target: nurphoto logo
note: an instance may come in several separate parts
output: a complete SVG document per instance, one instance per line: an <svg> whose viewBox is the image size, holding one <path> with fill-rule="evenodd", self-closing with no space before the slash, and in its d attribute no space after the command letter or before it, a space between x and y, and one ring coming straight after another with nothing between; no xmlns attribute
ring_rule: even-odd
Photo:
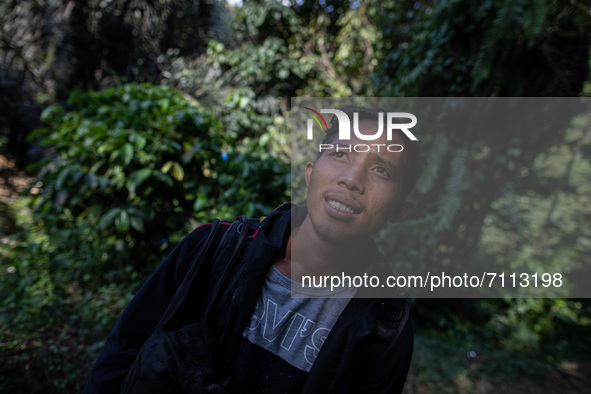
<svg viewBox="0 0 591 394"><path fill-rule="evenodd" d="M335 109L320 109L320 112L308 107L303 107L313 113L303 112L313 118L307 120L307 139L312 141L313 137L314 120L325 133L328 129L328 125L322 114L333 114L338 119L338 140L343 141L351 139L351 122L348 115L343 111ZM386 112L386 134L388 142L392 140L393 130L401 130L410 140L415 141L419 140L408 130L417 124L417 119L415 115L405 112ZM364 134L359 131L359 113L353 112L353 133L359 139L365 141L373 141L379 139L382 135L384 131L384 112L378 112L378 130L373 134ZM341 150L353 150L357 152L368 152L372 147L376 147L378 151L382 148L386 149L391 152L402 152L403 146L399 144L377 144L357 144L345 147L341 147ZM334 144L319 144L319 152L335 148ZM409 119L410 123L395 123L403 119ZM337 146L337 152L340 146Z"/></svg>

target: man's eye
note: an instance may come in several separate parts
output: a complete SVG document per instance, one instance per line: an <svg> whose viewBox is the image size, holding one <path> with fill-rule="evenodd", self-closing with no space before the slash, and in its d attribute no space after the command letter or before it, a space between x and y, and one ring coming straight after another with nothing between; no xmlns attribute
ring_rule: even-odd
<svg viewBox="0 0 591 394"><path fill-rule="evenodd" d="M335 157L340 158L344 157L347 155L343 152L336 152L336 150L333 154Z"/></svg>
<svg viewBox="0 0 591 394"><path fill-rule="evenodd" d="M389 176L388 170L385 168L380 166L375 168L376 172L377 172L384 175Z"/></svg>

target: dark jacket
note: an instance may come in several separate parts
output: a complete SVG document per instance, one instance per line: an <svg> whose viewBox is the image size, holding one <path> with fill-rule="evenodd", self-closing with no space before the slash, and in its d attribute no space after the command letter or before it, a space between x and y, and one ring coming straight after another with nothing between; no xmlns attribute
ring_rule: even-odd
<svg viewBox="0 0 591 394"><path fill-rule="evenodd" d="M402 391L408 370L413 348L413 336L410 322L401 327L402 332L394 346L387 346L388 342L378 335L378 318L381 301L377 299L354 298L349 303L333 327L304 382L301 393L359 392L394 393ZM203 243L209 229L207 225L191 233L175 248L137 293L117 322L91 372L83 393L118 393L121 385L142 344L154 329L185 274L190 263ZM267 273L275 257L282 252L290 235L292 215L297 222L306 214L305 208L297 208L293 213L289 206L282 206L266 218L261 224L250 244L241 258L238 270L223 291L216 307L215 325L209 328L220 343L213 368L221 382L227 372L231 352L240 342L245 325L249 322ZM196 278L190 299L194 314L202 313L208 292L219 273L214 271ZM373 253L379 258L377 248Z"/></svg>

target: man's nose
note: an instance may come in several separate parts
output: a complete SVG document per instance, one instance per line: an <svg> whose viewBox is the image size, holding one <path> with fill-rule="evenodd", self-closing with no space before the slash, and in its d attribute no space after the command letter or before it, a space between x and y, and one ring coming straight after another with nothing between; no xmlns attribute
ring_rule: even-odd
<svg viewBox="0 0 591 394"><path fill-rule="evenodd" d="M364 193L365 187L365 183L363 166L356 164L352 163L341 173L338 179L338 184L347 187L347 189L360 193Z"/></svg>

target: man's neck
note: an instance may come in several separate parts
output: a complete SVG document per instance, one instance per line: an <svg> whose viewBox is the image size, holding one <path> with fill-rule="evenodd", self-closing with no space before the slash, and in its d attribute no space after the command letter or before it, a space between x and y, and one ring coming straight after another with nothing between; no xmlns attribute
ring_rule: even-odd
<svg viewBox="0 0 591 394"><path fill-rule="evenodd" d="M306 217L300 226L293 229L285 250L285 255L278 257L275 263L276 268L283 274L295 281L301 282L303 276L319 276L339 274L344 271L351 272L352 267L358 266L368 242L355 244L342 242L337 243L328 241L317 235L312 227L308 217Z"/></svg>

